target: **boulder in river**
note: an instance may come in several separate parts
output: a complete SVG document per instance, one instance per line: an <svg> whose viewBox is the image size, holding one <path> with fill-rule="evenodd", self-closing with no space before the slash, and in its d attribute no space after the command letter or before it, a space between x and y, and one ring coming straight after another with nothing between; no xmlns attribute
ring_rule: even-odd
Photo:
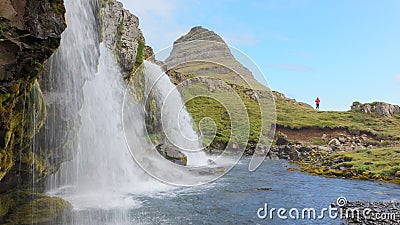
<svg viewBox="0 0 400 225"><path fill-rule="evenodd" d="M169 146L167 146L163 144L160 144L156 146L157 151L163 156L167 159L177 164L185 166L187 165L187 156L181 152L181 151L176 148Z"/></svg>

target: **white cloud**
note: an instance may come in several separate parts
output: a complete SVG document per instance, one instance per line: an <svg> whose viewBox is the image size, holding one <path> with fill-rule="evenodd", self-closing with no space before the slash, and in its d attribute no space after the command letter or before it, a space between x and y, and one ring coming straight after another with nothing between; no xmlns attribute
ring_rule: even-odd
<svg viewBox="0 0 400 225"><path fill-rule="evenodd" d="M189 30L189 28L182 25L177 22L176 16L183 8L183 0L145 0L147 1L139 0L121 0L125 8L135 15L139 17L139 25L146 39L147 44L153 47L155 51L157 51L172 45L173 41Z"/></svg>
<svg viewBox="0 0 400 225"><path fill-rule="evenodd" d="M395 81L400 82L400 74L398 74L394 76Z"/></svg>

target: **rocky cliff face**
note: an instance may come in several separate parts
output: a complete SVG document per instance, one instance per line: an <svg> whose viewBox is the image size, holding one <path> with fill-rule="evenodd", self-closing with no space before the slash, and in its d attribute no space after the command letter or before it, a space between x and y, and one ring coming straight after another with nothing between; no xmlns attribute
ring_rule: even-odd
<svg viewBox="0 0 400 225"><path fill-rule="evenodd" d="M42 125L45 118L45 106L39 85L35 81L44 68L44 62L59 46L61 33L66 27L64 15L65 10L62 0L2 0L0 5L0 127L0 193L14 186L23 174L17 175L11 171L19 171L13 168L21 162L22 168L31 166L33 153L29 151L30 140ZM38 167L44 166L42 162Z"/></svg>
<svg viewBox="0 0 400 225"><path fill-rule="evenodd" d="M380 116L385 117L391 117L395 115L400 114L400 106L398 105L394 105L387 103L381 102L367 103L363 104L355 101L351 107L351 109L360 112L369 114L374 113L375 113Z"/></svg>
<svg viewBox="0 0 400 225"><path fill-rule="evenodd" d="M46 106L40 86L37 80L44 71L46 61L58 47L60 43L61 34L66 27L64 15L65 9L62 0L0 0L0 7L0 131L0 223L5 222L4 215L9 215L7 222L11 224L22 224L21 216L37 216L39 212L19 210L19 213L12 209L21 208L32 209L31 205L32 201L65 203L62 199L50 199L45 196L28 192L12 192L18 186L37 181L31 179L33 172L37 178L43 176L46 166L46 154L42 151L34 152L31 147L33 138L43 125L46 118ZM55 210L59 209L57 205L53 205Z"/></svg>
<svg viewBox="0 0 400 225"><path fill-rule="evenodd" d="M143 53L145 46L145 40L141 31L138 27L139 25L139 21L137 17L129 12L128 10L124 9L122 3L115 0L104 1L102 8L102 37L108 48L114 52L123 72L125 77L128 77L133 69L138 66L143 62Z"/></svg>

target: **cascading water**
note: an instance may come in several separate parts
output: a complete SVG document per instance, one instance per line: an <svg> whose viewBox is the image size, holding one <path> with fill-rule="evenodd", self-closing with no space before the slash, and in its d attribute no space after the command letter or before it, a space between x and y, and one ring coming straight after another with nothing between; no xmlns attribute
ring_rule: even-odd
<svg viewBox="0 0 400 225"><path fill-rule="evenodd" d="M134 196L143 193L170 189L171 187L156 180L146 174L135 162L131 156L138 152L142 158L136 160L141 163L152 161L166 170L157 169L161 176L169 176L174 180L188 179L189 172L179 166L172 175L168 169L172 163L155 154L153 144L147 140L145 121L144 103L124 102L125 89L120 71L113 54L104 44L99 44L97 26L93 6L90 1L80 0L66 0L68 29L63 33L61 47L49 61L49 75L44 84L46 88L46 100L53 109L46 126L46 139L48 147L62 140L53 134L60 134L60 128L75 130L76 136L69 136L75 148L67 158L71 160L63 163L58 172L49 178L47 184L47 194L61 197L72 203L75 213L62 219L59 223L72 224L121 224L133 222L126 211L139 205ZM150 91L149 86L157 92L156 100L164 105L162 115L165 122L164 130L170 142L188 149L200 149L198 138L192 127L192 121L185 109L179 93L158 66L145 62L146 90ZM198 166L207 162L207 156L203 152L189 153L188 160L190 165ZM63 120L73 125L67 127L60 125ZM176 121L178 113L183 120ZM181 140L192 140L185 143Z"/></svg>
<svg viewBox="0 0 400 225"><path fill-rule="evenodd" d="M121 114L124 88L119 70L112 53L101 43L100 48L100 55L98 71L93 78L87 81L83 87L84 102L80 111L81 123L77 136L78 150L72 161L63 164L55 179L59 181L61 185L59 190L62 197L69 201L77 208L101 208L105 209L130 207L135 205L134 201L125 195L129 193L139 193L165 186L145 176L143 172L136 166L130 155L125 142L121 121ZM139 130L144 128L143 122L137 126ZM135 115L139 117L138 121L145 121L139 115ZM140 147L147 147L145 143Z"/></svg>
<svg viewBox="0 0 400 225"><path fill-rule="evenodd" d="M197 134L193 129L192 125L193 123L191 117L187 111L183 102L180 94L176 87L158 65L153 64L149 62L145 62L146 86L147 90L146 94L154 93L156 98L157 102L161 104L161 119L163 130L167 140L166 141L184 151L188 158L188 166L202 166L207 165L207 160L209 159L203 151L201 151L202 147L199 141L199 138Z"/></svg>

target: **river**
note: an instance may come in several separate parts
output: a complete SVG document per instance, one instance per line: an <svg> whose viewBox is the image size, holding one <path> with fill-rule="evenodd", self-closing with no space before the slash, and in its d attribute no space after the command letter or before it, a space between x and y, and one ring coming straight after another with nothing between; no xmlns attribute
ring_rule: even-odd
<svg viewBox="0 0 400 225"><path fill-rule="evenodd" d="M296 207L300 211L305 208L315 208L318 216L323 208L328 208L331 203L336 202L338 197L344 197L351 201L363 200L368 201L381 201L400 200L400 186L392 184L370 181L366 181L319 177L310 175L297 171L291 171L287 168L296 167L283 160L274 161L266 160L254 173L247 170L250 158L243 158L237 166L223 177L212 183L204 185L186 188L176 188L156 193L125 196L138 203L137 205L128 209L76 210L62 218L63 223L78 224L342 224L343 220L330 218L327 211L324 219L301 219L301 214L299 220L293 219L280 219L275 212L272 220L269 215L264 220L258 217L257 211L267 203L269 208L285 208L289 210Z"/></svg>

